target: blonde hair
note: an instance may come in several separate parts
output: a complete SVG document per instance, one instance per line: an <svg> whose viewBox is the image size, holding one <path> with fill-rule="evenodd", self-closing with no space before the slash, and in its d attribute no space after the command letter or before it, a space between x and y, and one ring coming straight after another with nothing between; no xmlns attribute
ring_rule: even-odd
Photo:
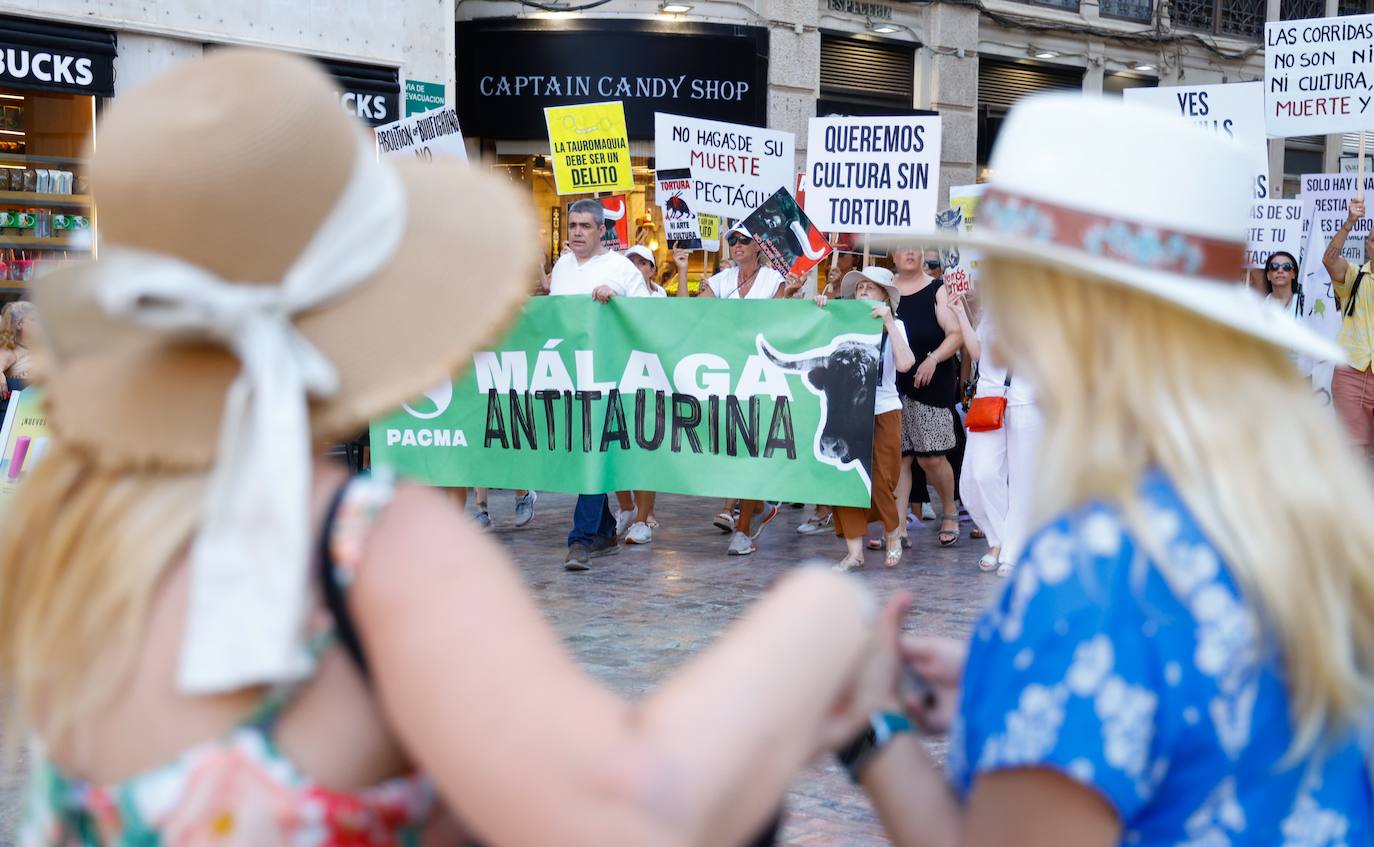
<svg viewBox="0 0 1374 847"><path fill-rule="evenodd" d="M7 743L23 739L23 729L36 728L50 738L59 738L78 719L103 705L125 683L141 647L148 610L158 581L191 535L200 517L205 475L117 472L100 469L89 459L56 440L7 509L0 532L0 675L7 716Z"/></svg>
<svg viewBox="0 0 1374 847"><path fill-rule="evenodd" d="M1007 359L1033 380L1046 423L1034 498L1040 520L1095 499L1118 503L1136 537L1152 553L1147 528L1139 516L1137 487L1142 474L1154 466L1166 473L1206 534L1215 544L1280 654L1296 731L1290 756L1300 755L1361 720L1374 699L1374 502L1367 464L1357 460L1330 409L1322 408L1283 350L1131 289L1029 264L989 259L979 269Z"/></svg>
<svg viewBox="0 0 1374 847"><path fill-rule="evenodd" d="M19 323L35 312L35 306L29 301L18 300L6 304L0 312L0 349L14 350L19 340Z"/></svg>

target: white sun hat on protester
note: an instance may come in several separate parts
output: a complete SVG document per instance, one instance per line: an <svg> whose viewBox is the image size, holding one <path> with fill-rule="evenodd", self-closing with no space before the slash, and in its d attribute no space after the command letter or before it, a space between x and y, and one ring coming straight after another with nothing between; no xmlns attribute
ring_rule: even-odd
<svg viewBox="0 0 1374 847"><path fill-rule="evenodd" d="M940 232L920 240L978 248L986 256L1000 256L1069 269L1096 280L1137 290L1279 347L1327 360L1344 361L1340 347L1263 300L1242 283L1243 259L1253 200L1251 169L1243 151L1236 143L1199 130L1187 121L1165 118L1155 109L1112 100L1053 94L1028 98L1011 111L1001 131L990 162L991 176L978 206L974 233Z"/></svg>

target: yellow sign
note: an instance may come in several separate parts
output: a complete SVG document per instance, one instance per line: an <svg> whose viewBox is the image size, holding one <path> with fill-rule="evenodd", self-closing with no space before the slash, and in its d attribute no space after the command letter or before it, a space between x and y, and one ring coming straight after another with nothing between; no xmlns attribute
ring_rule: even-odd
<svg viewBox="0 0 1374 847"><path fill-rule="evenodd" d="M544 108L550 142L556 190L559 195L594 193L604 191L628 191L633 189L633 176L623 106L620 101Z"/></svg>
<svg viewBox="0 0 1374 847"><path fill-rule="evenodd" d="M698 214L697 218L700 234L704 249L713 250L719 249L720 225L720 218L714 215ZM706 242L711 242L714 246L706 247Z"/></svg>

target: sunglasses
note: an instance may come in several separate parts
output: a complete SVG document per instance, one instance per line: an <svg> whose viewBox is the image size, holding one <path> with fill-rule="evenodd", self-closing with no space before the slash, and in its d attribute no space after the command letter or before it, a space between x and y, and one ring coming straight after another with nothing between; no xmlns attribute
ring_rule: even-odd
<svg viewBox="0 0 1374 847"><path fill-rule="evenodd" d="M727 244L733 246L740 244L751 243L752 239L746 236L738 234L732 234L727 237Z"/></svg>
<svg viewBox="0 0 1374 847"><path fill-rule="evenodd" d="M930 260L925 263L928 268L933 269L941 267L942 263L938 260Z"/></svg>
<svg viewBox="0 0 1374 847"><path fill-rule="evenodd" d="M1296 269L1293 264L1286 262L1279 264L1271 264L1268 269L1271 271L1281 271L1292 272Z"/></svg>

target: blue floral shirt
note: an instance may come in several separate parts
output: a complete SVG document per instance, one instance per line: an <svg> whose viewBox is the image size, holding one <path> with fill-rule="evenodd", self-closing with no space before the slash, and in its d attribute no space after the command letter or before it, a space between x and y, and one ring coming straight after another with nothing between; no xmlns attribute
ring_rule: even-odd
<svg viewBox="0 0 1374 847"><path fill-rule="evenodd" d="M952 731L949 767L956 788L966 795L979 773L1023 767L1051 768L1100 793L1120 815L1124 844L1223 847L1230 845L1371 845L1371 781L1353 732L1322 756L1314 753L1285 768L1281 762L1294 736L1279 659L1226 567L1166 478L1152 473L1141 485L1143 518L1162 558L1151 558L1135 543L1116 508L1094 504L1061 518L1037 532L1000 599L975 628L965 674L961 710Z"/></svg>

